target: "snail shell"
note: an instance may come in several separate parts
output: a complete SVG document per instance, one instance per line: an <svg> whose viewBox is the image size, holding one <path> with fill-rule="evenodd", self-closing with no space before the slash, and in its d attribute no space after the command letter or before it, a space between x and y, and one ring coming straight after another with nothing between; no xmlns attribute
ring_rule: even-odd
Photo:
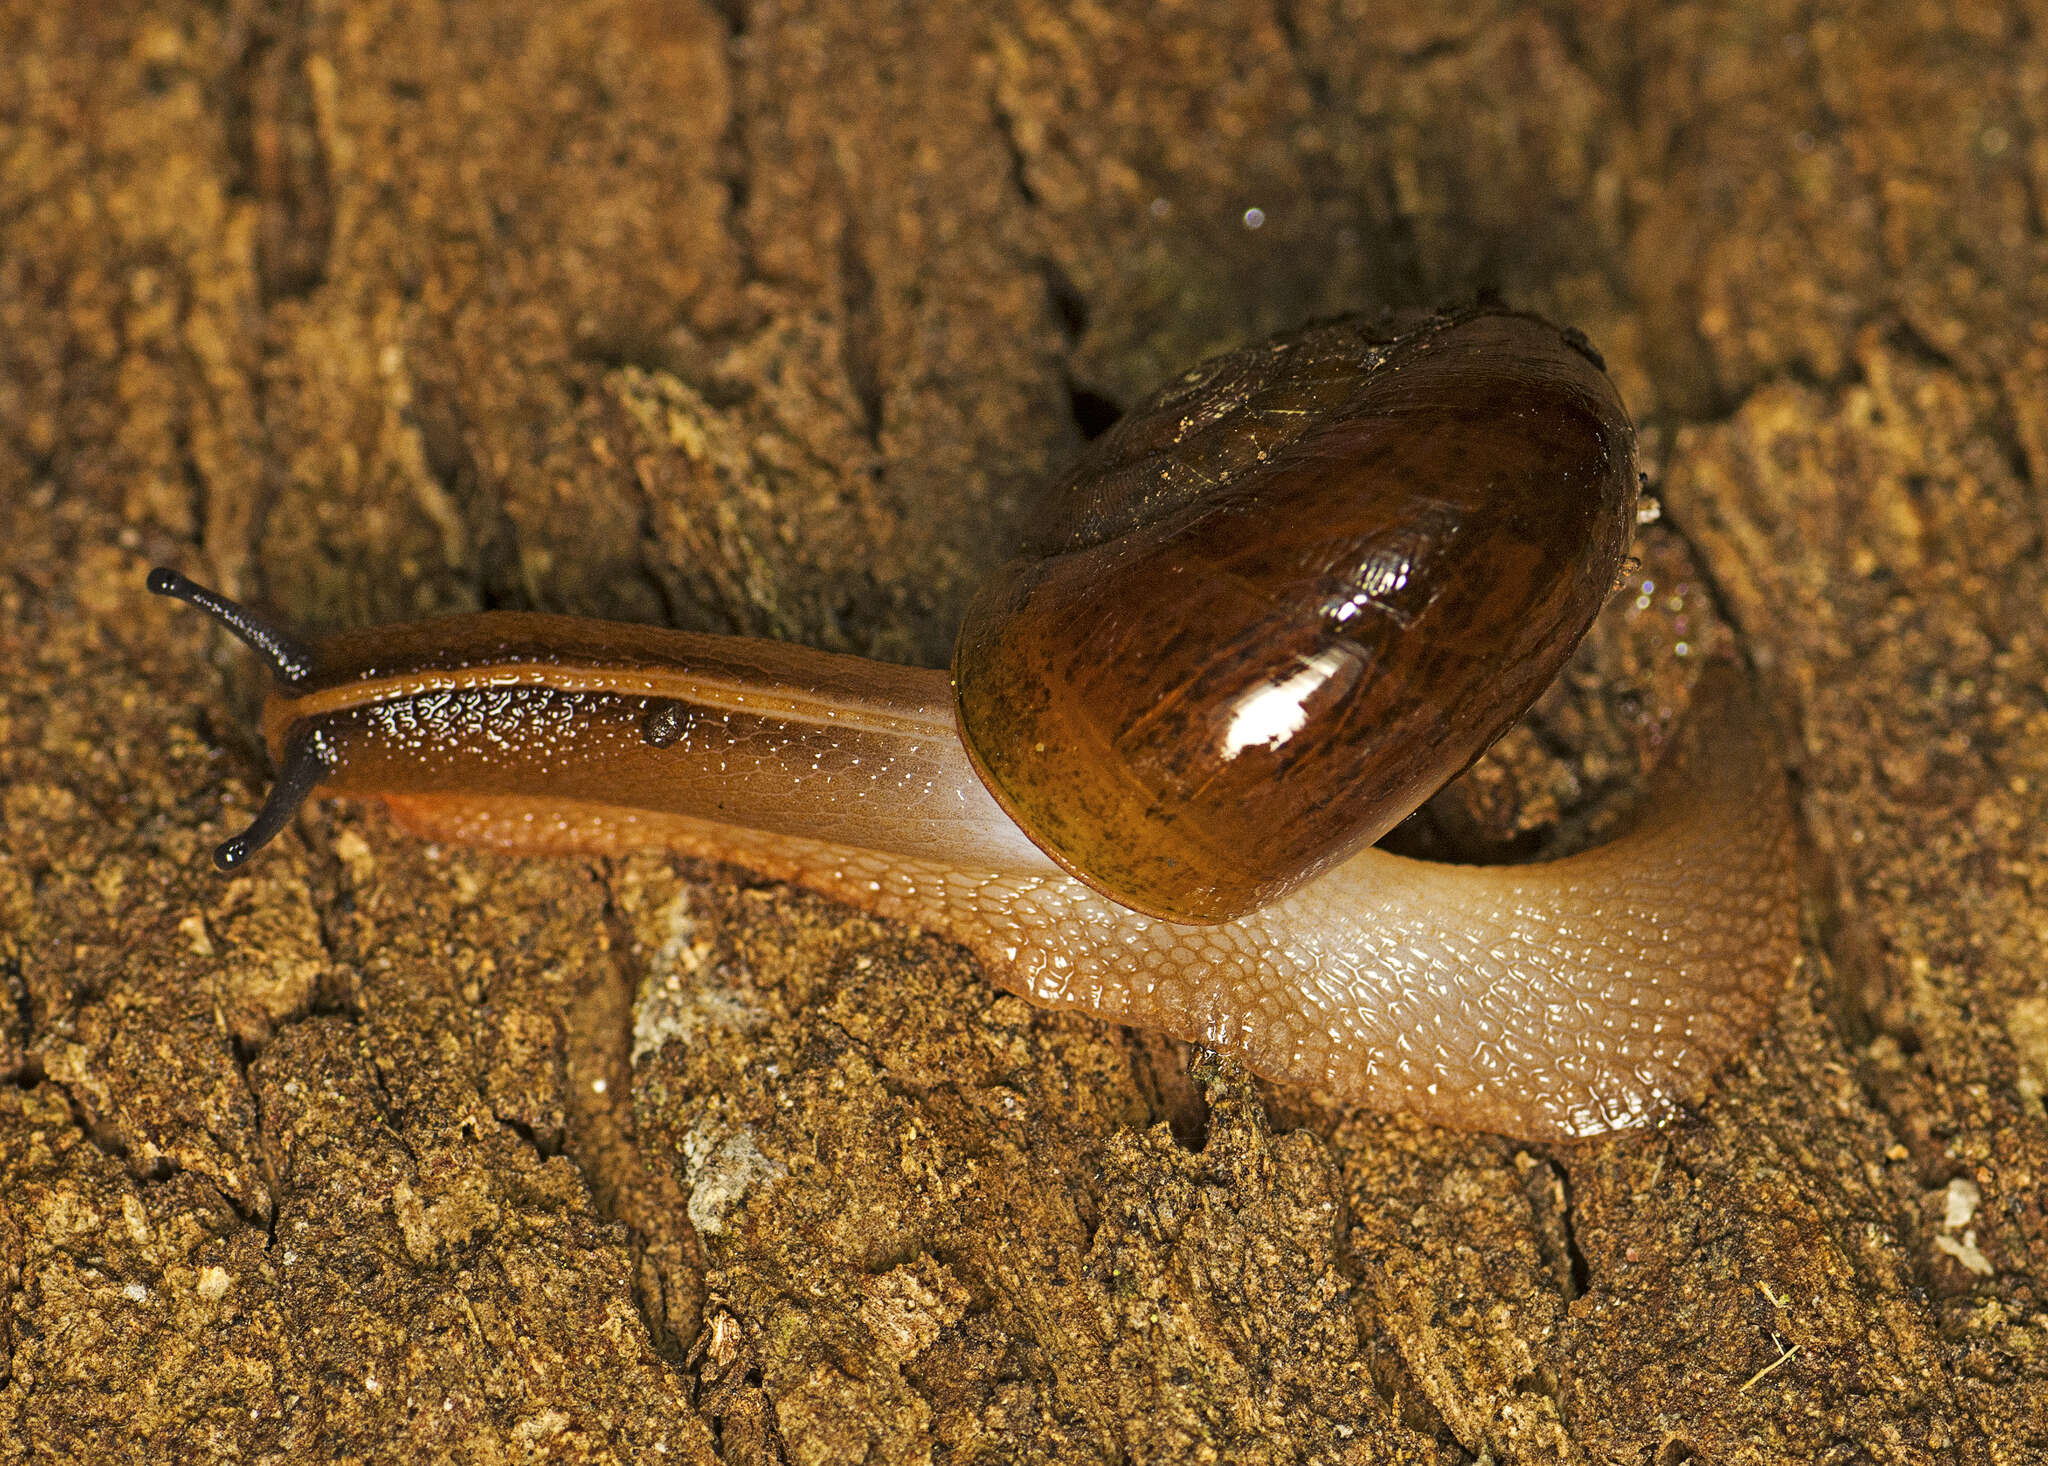
<svg viewBox="0 0 2048 1466"><path fill-rule="evenodd" d="M1530 706L1583 636L1617 577L1633 531L1638 480L1632 423L1597 358L1577 336L1527 315L1491 309L1435 317L1401 331L1341 320L1218 358L1184 375L1120 421L1056 489L1057 532L999 570L973 601L956 643L953 667L961 735L989 791L1035 843L1070 873L1126 907L1180 923L1220 923L1276 901L1379 837L1478 756Z"/></svg>

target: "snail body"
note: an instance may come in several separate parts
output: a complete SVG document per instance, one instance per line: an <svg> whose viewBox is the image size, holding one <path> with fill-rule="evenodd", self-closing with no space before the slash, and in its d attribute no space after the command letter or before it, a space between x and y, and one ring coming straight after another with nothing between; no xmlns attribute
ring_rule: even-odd
<svg viewBox="0 0 2048 1466"><path fill-rule="evenodd" d="M535 614L494 612L339 634L310 648L168 570L152 572L151 589L202 605L268 656L279 681L263 720L281 775L254 824L216 854L229 869L278 832L312 790L380 799L402 825L431 837L541 853L665 849L744 865L960 940L1001 984L1032 998L1241 1053L1257 1071L1454 1124L1534 1137L1584 1135L1642 1122L1703 1078L1758 1021L1796 956L1786 801L1757 795L1776 777L1739 673L1711 671L1630 832L1578 856L1527 867L1452 867L1402 859L1369 844L1485 749L1546 685L1597 612L1628 544L1636 487L1632 429L1597 360L1575 339L1527 315L1480 310L1387 333L1336 322L1199 367L1123 420L1061 486L1057 532L994 578L967 614L951 676L773 643Z"/></svg>

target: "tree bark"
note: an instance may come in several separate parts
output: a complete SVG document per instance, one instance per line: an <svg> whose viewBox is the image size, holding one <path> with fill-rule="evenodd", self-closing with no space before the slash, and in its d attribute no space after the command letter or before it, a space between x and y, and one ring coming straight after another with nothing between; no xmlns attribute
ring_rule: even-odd
<svg viewBox="0 0 2048 1466"><path fill-rule="evenodd" d="M7 4L0 32L0 1069L0 1454L19 1460L2023 1462L2048 1452L2048 361L2048 14L2025 4L1352 4L1345 0L901 7L867 1ZM1570 838L1631 783L1635 728L1675 706L1691 641L1725 639L1760 669L1787 747L1805 837L1806 952L1772 1023L1695 1103L1647 1133L1539 1147L1348 1110L1158 1039L1030 1008L941 941L733 871L671 860L516 860L421 844L362 806L323 805L241 875L217 877L205 851L247 819L268 777L251 725L262 674L196 617L142 593L146 565L171 562L313 630L486 606L546 609L762 635L942 666L964 597L1032 521L1035 489L1110 413L1205 354L1321 314L1451 302L1485 289L1581 327L1602 350L1641 423L1660 526L1635 583L1556 697L1441 809L1442 839Z"/></svg>

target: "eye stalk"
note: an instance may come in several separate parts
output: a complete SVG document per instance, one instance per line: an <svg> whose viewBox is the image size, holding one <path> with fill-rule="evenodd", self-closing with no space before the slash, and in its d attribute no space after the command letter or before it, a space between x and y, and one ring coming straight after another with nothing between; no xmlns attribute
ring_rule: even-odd
<svg viewBox="0 0 2048 1466"><path fill-rule="evenodd" d="M313 676L314 662L310 649L298 638L231 599L193 581L173 569L159 566L147 573L146 586L152 593L182 601L207 612L213 619L262 656L279 684L288 687L306 682Z"/></svg>
<svg viewBox="0 0 2048 1466"><path fill-rule="evenodd" d="M233 872L282 832L302 804L332 771L316 736L309 733L292 741L280 766L277 778L254 820L244 832L221 843L214 851L215 866L223 872Z"/></svg>

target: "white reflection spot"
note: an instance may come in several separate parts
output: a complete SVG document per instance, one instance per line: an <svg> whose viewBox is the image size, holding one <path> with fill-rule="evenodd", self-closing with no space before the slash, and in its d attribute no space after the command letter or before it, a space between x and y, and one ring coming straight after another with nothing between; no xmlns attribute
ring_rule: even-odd
<svg viewBox="0 0 2048 1466"><path fill-rule="evenodd" d="M1283 681L1258 688L1244 695L1236 705L1224 737L1223 758L1230 761L1250 747L1278 747L1300 731L1307 721L1307 701L1346 663L1348 652L1342 647L1333 647L1301 660L1300 669Z"/></svg>

